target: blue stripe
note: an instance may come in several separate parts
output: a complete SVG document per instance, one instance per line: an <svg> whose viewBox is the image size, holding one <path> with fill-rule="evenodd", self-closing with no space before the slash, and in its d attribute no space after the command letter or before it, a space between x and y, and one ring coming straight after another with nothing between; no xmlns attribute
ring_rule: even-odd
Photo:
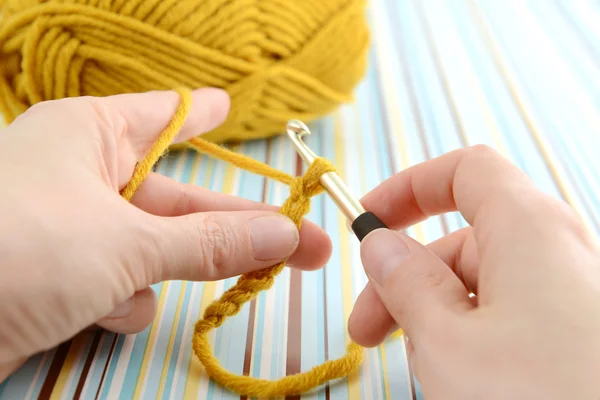
<svg viewBox="0 0 600 400"><path fill-rule="evenodd" d="M103 332L100 340L99 347L97 348L92 371L88 375L86 381L86 385L88 385L87 393L83 399L95 399L97 389L101 382L104 370L104 367L108 361L111 348L116 335L113 333L107 332Z"/></svg>
<svg viewBox="0 0 600 400"><path fill-rule="evenodd" d="M507 0L503 2L450 2L442 0L375 0L369 3L369 16L373 31L367 74L355 91L355 102L341 106L336 113L311 124L315 135L305 139L315 152L331 160L335 160L335 123L338 119L344 155L337 166L345 171L345 179L353 194L359 198L397 171L467 145L482 143L503 148L508 158L529 175L540 189L557 198L562 192L548 164L553 163L563 172L569 193L599 236L600 230L600 163L595 149L600 148L600 30L595 22L600 16L600 2L589 0L562 2ZM308 218L324 227L333 241L333 254L325 270L302 273L302 371L345 354L346 323L342 287L341 238L349 239L352 294L356 298L367 281L360 261L359 244L350 234L339 235L339 211L325 194L314 199ZM152 397L158 387L164 363L168 365L163 398L183 396L191 357L191 328L183 330L188 315L194 323L199 315L205 284L189 283L185 292L171 357L165 359L182 282L172 282L172 292L165 302L163 324L147 377L146 397ZM258 376L265 362L271 363L270 379L280 378L286 369L285 325L289 305L285 300L290 290L290 273L287 267L275 281L270 298L266 291L257 295L254 328L253 376ZM365 351L369 368L361 368L360 389L362 398L378 398L386 386L379 376L387 369L392 398L409 399L410 384L402 340L386 341L386 364L381 358L381 348ZM206 185L213 191L222 192L226 163L188 151L170 153L160 161L156 172L184 182L197 172L196 185ZM214 353L226 369L241 374L245 357L249 304L217 330ZM108 359L113 335L105 335L87 380L87 398L92 399L102 379L104 366L109 363L99 398L107 398L126 337L118 336L114 354ZM134 392L150 329L131 337L133 348L122 386L114 388L126 399ZM39 354L0 386L0 398L23 398L42 359ZM451 232L467 225L460 213L454 212L442 217L435 217L407 230L414 237L419 229L427 243L444 235L443 220ZM542 141L556 159L546 160L499 67L505 62L514 75L517 88L529 107ZM269 149L270 164L289 173L295 173L296 153L285 135L272 139ZM264 178L239 170L235 195L260 201ZM240 151L258 160L266 160L267 141L255 141L242 144ZM280 205L290 192L285 186L270 180L267 202ZM36 398L54 356L50 351L32 391ZM347 399L349 387L342 381L331 386L331 399ZM210 382L207 398L239 398ZM486 35L489 28L489 40L500 49L501 62L495 59ZM85 358L75 365L74 375L80 375ZM324 391L302 397L324 399ZM225 290L237 281L237 276L225 281ZM201 159L198 171L193 171L194 160ZM457 122L464 128L464 139L456 126ZM416 398L423 398L416 381ZM190 297L193 289L197 290L195 300ZM74 385L65 395L74 394ZM263 347L272 352L260 354ZM152 287L161 291L161 283Z"/></svg>
<svg viewBox="0 0 600 400"><path fill-rule="evenodd" d="M17 371L10 376L0 387L0 396L4 399L23 399L28 392L31 382L35 375L38 369L40 369L40 374L37 380L31 395L32 399L37 398L40 392L52 362L57 349L53 349L47 353L44 360L44 354L39 354L32 357Z"/></svg>

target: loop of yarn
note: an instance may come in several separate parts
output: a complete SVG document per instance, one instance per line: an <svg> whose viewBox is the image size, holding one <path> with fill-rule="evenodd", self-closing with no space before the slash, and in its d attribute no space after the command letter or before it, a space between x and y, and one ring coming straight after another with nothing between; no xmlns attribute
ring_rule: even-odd
<svg viewBox="0 0 600 400"><path fill-rule="evenodd" d="M341 103L352 100L352 92L366 71L369 31L365 16L366 0L87 0L0 0L0 110L8 124L31 106L42 101L81 96L103 96L179 88L180 106L145 158L136 165L133 176L120 195L130 201L156 162L171 145L190 111L191 93L187 88L220 87L229 93L232 103L226 121L208 134L186 141L185 146L228 162L239 168L277 180L290 187L290 195L279 211L300 225L310 206L310 199L321 192L320 176L335 169L325 159L319 159L300 177L294 177L250 158L221 147L218 143L263 138L282 133L289 119L313 120L330 112ZM232 374L223 368L213 354L207 335L262 291L270 288L286 263L280 263L264 270L242 275L234 286L209 306L194 327L193 351L211 378L228 389L245 396L284 396L304 393L334 379L348 376L362 364L363 348L350 342L346 355L302 373L271 381Z"/></svg>
<svg viewBox="0 0 600 400"><path fill-rule="evenodd" d="M352 92L366 71L369 31L365 16L366 0L328 0L306 1L282 0L5 0L0 3L0 107L8 124L32 105L41 101L86 95L99 96L156 90L170 90L176 87L218 87L227 90L231 98L231 110L224 124L204 136L208 141L217 142L263 138L283 132L286 121L295 118L310 121L331 111L341 103L352 100Z"/></svg>
<svg viewBox="0 0 600 400"><path fill-rule="evenodd" d="M363 349L355 343L350 343L344 356L335 360L330 360L306 372L288 376L272 381L232 374L222 367L212 352L208 337L210 331L221 326L226 318L234 316L240 311L243 305L257 296L260 292L271 288L275 278L285 267L285 261L271 267L242 275L233 287L223 293L221 297L206 308L202 319L195 324L192 344L195 355L203 365L208 375L219 384L241 395L258 397L265 396L276 397L301 394L311 390L331 380L346 377L359 368L363 357ZM195 138L185 143L200 152L208 154L250 171L276 179L290 186L290 195L278 212L289 217L300 230L303 219L310 209L310 198L324 191L319 180L323 174L336 170L327 160L320 158L310 165L303 176L294 177L273 169L267 165L199 138ZM123 198L130 200L155 163L165 151L184 123L190 108L191 92L186 89L179 89L180 104L169 124L161 134L144 160L138 164L132 177L122 192Z"/></svg>

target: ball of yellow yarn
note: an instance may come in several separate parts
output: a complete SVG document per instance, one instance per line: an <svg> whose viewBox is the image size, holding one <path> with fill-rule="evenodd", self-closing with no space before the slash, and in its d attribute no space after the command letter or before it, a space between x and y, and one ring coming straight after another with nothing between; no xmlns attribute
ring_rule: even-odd
<svg viewBox="0 0 600 400"><path fill-rule="evenodd" d="M81 95L103 96L121 93L172 89L178 87L196 88L208 86L226 88L232 99L231 114L223 125L204 137L216 142L264 138L282 132L286 122L293 117L309 121L332 111L341 103L351 100L353 90L364 74L369 37L363 0L46 0L0 0L0 107L8 123L33 104L41 101Z"/></svg>

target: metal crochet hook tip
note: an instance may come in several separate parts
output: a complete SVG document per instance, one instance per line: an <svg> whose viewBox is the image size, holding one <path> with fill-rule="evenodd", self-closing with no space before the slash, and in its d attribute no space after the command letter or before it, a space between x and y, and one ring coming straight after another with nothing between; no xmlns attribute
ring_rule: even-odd
<svg viewBox="0 0 600 400"><path fill-rule="evenodd" d="M306 164L309 165L313 163L318 156L305 144L301 138L303 136L311 134L310 130L302 121L296 120L291 120L287 123L286 130L288 135L295 147L297 152Z"/></svg>
<svg viewBox="0 0 600 400"><path fill-rule="evenodd" d="M320 182L339 209L351 223L352 229L360 242L372 231L381 228L386 228L388 227L373 214L366 211L358 200L353 197L348 189L337 173L333 172L329 172L321 175ZM303 122L296 120L291 120L287 123L286 130L288 135L294 145L297 152L307 165L311 165L318 157L306 144L302 139L303 136L311 134L310 130Z"/></svg>
<svg viewBox="0 0 600 400"><path fill-rule="evenodd" d="M336 204L349 221L353 222L360 216L366 212L360 202L351 196L349 190L336 172L330 172L322 175L320 181L323 186ZM297 152L307 165L312 164L318 156L311 150L301 138L306 135L312 134L309 129L303 122L296 120L291 120L287 123L286 130L288 135L294 145Z"/></svg>

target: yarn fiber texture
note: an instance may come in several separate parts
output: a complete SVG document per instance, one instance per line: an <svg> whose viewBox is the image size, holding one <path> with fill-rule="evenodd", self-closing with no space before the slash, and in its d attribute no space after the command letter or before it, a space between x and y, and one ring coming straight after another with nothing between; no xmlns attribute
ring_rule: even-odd
<svg viewBox="0 0 600 400"><path fill-rule="evenodd" d="M123 93L168 90L178 87L218 87L227 90L232 100L231 111L224 124L202 137L213 142L238 141L270 137L284 131L285 123L294 118L310 121L328 113L344 102L352 100L352 92L365 73L369 35L365 12L365 0L0 0L0 109L8 123L35 103L72 96L104 96Z"/></svg>
<svg viewBox="0 0 600 400"><path fill-rule="evenodd" d="M255 298L259 293L272 287L275 278L285 266L285 261L268 268L242 275L235 285L205 309L202 319L195 324L192 345L194 353L210 377L224 387L241 395L256 397L278 397L305 393L333 379L346 377L359 368L363 358L363 348L352 342L348 345L346 355L336 360L330 360L305 372L288 376L272 381L231 373L222 367L212 351L208 337L210 331L221 326L226 319L236 315L245 303ZM208 154L244 169L279 181L290 186L290 195L278 211L293 220L300 230L303 218L310 211L310 198L324 191L319 181L322 174L336 170L327 160L320 158L310 165L302 177L294 177L251 158L229 150L200 138L196 138L187 142L188 146L202 153ZM131 200L156 162L167 149L183 125L190 109L191 95L190 90L178 90L181 98L180 105L166 128L160 135L148 154L142 162L138 163L132 177L121 193L126 200Z"/></svg>
<svg viewBox="0 0 600 400"><path fill-rule="evenodd" d="M335 170L328 161L318 158L301 177L294 177L258 161L228 150L220 143L265 138L281 133L289 119L313 120L328 113L344 102L352 100L352 92L365 73L369 35L365 17L365 0L0 0L0 109L7 124L38 102L76 96L107 96L115 94L177 89L181 99L178 109L145 158L137 164L133 176L120 195L130 201L155 164L167 150L184 123L190 110L191 92L188 88L217 87L225 89L231 97L231 109L226 121L215 130L185 142L185 146L228 162L240 168L289 185L290 195L279 210L300 226L310 207L310 199L324 190L319 183L320 175ZM193 351L209 376L219 384L241 395L256 397L298 395L309 391L331 380L348 376L361 367L363 348L351 341L345 355L301 373L271 381L233 374L224 369L213 354L207 334L241 310L242 306L273 285L275 279L285 266L283 262L266 269L242 275L234 286L208 306L194 328Z"/></svg>

